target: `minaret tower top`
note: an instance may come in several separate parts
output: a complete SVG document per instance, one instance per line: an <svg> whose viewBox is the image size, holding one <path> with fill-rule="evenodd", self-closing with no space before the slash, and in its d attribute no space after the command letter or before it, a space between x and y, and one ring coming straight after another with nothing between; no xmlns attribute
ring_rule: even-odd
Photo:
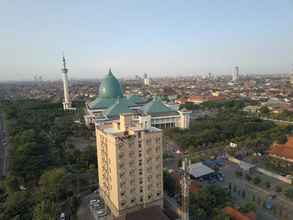
<svg viewBox="0 0 293 220"><path fill-rule="evenodd" d="M62 70L63 76L63 82L64 96L63 109L66 110L70 110L72 109L70 95L69 96L68 74L67 75L68 71L68 70L66 66L66 60L64 54L63 54L62 58L63 66Z"/></svg>
<svg viewBox="0 0 293 220"><path fill-rule="evenodd" d="M62 72L64 73L68 73L68 69L66 67L66 60L64 54L64 52L62 57L63 67Z"/></svg>

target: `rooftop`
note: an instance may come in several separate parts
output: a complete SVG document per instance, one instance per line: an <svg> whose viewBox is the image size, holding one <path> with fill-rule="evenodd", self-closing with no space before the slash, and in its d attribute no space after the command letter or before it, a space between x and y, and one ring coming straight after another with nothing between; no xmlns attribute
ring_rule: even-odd
<svg viewBox="0 0 293 220"><path fill-rule="evenodd" d="M281 157L289 160L293 160L293 136L289 136L288 139L287 143L283 144L276 144L272 145L268 152L269 152L270 155Z"/></svg>
<svg viewBox="0 0 293 220"><path fill-rule="evenodd" d="M212 169L200 162L193 164L190 165L190 175L191 175L195 178L200 178L198 177L204 176L210 174L214 172L214 170Z"/></svg>
<svg viewBox="0 0 293 220"><path fill-rule="evenodd" d="M158 116L165 115L174 114L178 115L178 112L174 110L162 103L160 99L158 97L154 97L153 100L146 104L142 107L142 111L145 113L147 113L153 116Z"/></svg>
<svg viewBox="0 0 293 220"><path fill-rule="evenodd" d="M233 220L256 220L256 218L255 213L250 213L244 214L237 210L237 209L230 207L226 207L225 209L224 207L224 212Z"/></svg>

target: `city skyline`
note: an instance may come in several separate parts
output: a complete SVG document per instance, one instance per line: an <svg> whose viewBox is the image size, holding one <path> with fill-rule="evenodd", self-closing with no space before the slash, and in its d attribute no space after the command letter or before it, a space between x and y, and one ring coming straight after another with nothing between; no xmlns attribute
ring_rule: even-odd
<svg viewBox="0 0 293 220"><path fill-rule="evenodd" d="M113 2L105 2L82 4L78 2L70 3L53 1L42 3L34 1L26 2L2 3L0 11L3 17L0 21L2 40L0 54L0 68L1 81L10 80L31 80L35 74L42 75L44 79L61 79L61 57L63 50L68 58L69 78L103 78L110 66L118 78L141 75L145 72L154 77L184 74L206 74L210 72L220 74L232 74L234 66L240 66L240 74L273 73L287 73L292 71L293 55L293 47L290 41L293 36L292 26L293 16L291 12L293 8L293 2L285 0L277 1L251 1L229 1L224 4L219 1L168 2L160 3L153 1L136 3L135 1Z"/></svg>

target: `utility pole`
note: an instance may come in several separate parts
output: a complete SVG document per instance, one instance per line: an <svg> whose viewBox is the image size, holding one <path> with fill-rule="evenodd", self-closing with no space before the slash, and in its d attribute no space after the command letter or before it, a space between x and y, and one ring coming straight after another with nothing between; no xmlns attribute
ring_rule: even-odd
<svg viewBox="0 0 293 220"><path fill-rule="evenodd" d="M182 206L182 216L181 220L189 220L189 201L190 183L190 164L190 160L185 157L182 162L182 169L183 171L181 180Z"/></svg>

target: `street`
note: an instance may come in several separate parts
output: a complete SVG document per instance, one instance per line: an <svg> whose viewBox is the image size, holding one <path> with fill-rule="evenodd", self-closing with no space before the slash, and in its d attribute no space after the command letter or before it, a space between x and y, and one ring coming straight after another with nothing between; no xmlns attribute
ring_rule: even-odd
<svg viewBox="0 0 293 220"><path fill-rule="evenodd" d="M278 216L282 215L284 217L293 215L292 211L293 203L286 199L283 195L279 194L277 196L273 201L273 210L263 209L263 203L267 200L269 196L276 193L273 188L269 189L265 189L252 183L247 181L244 177L240 178L235 176L235 171L239 169L236 165L228 162L220 171L225 175L225 182L219 184L229 187L227 186L232 183L232 191L231 191L233 199L236 201L238 205L242 205L250 201L255 200L258 205L257 212L257 219L264 220L277 220L279 219L273 216ZM245 195L242 193L245 192Z"/></svg>
<svg viewBox="0 0 293 220"><path fill-rule="evenodd" d="M88 195L83 197L81 200L80 206L79 207L77 211L77 219L80 220L95 220L89 207L89 201L93 199L96 199L96 194L94 193L92 193Z"/></svg>

